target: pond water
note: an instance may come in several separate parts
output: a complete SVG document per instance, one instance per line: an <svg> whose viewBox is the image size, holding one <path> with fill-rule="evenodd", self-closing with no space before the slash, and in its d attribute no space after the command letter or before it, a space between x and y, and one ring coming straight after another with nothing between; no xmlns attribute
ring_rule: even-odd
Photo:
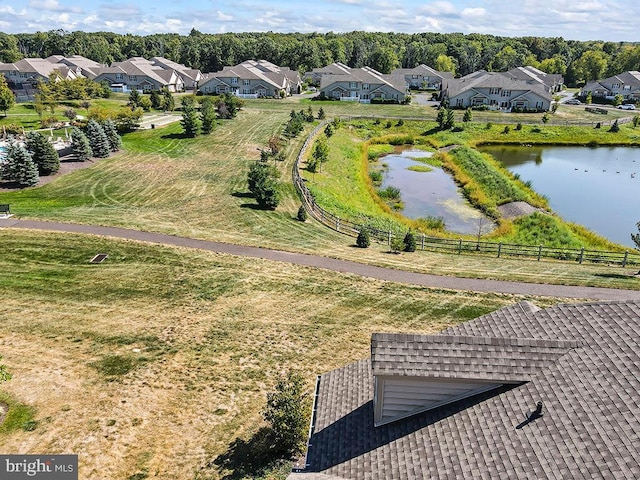
<svg viewBox="0 0 640 480"><path fill-rule="evenodd" d="M415 159L429 157L433 153L416 150L406 150L384 156L381 160L387 167L381 187L385 188L391 186L399 188L401 193L401 199L405 207L401 213L408 218L443 217L446 231L464 234L474 234L478 232L478 228L482 225L484 234L490 225L488 221L480 222L483 215L472 207L461 194L452 177L442 169L428 165L433 171L423 172L408 170L410 166L427 165Z"/></svg>
<svg viewBox="0 0 640 480"><path fill-rule="evenodd" d="M548 198L551 208L565 220L580 224L608 239L622 245L634 247L629 234L638 232L636 224L640 219L640 148L628 147L528 147L493 146L479 148L484 152L491 154L511 171L518 174L523 181L531 181L534 190Z"/></svg>

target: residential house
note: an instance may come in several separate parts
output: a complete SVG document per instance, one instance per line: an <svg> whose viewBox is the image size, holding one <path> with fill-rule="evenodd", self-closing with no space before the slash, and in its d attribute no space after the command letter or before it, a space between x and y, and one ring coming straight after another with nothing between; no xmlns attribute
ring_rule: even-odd
<svg viewBox="0 0 640 480"><path fill-rule="evenodd" d="M504 479L542 478L567 479L640 479L640 321L640 301L617 301L557 305L543 310L526 300L450 328L437 335L381 333L371 335L371 357L318 376L306 461L290 476L290 480L333 479L392 479L397 480L471 478Z"/></svg>
<svg viewBox="0 0 640 480"><path fill-rule="evenodd" d="M311 71L304 74L303 80L313 85L320 86L321 78L326 75L342 75L351 73L351 68L344 64L339 62L335 62L331 64L324 67L315 68Z"/></svg>
<svg viewBox="0 0 640 480"><path fill-rule="evenodd" d="M486 72L482 71L473 73L461 78L448 81L443 91L443 97L449 100L449 105L453 108L461 108L486 106L490 109L508 111L515 109L542 111L548 111L553 99L552 95L544 84L537 82L521 80L513 78L500 72Z"/></svg>
<svg viewBox="0 0 640 480"><path fill-rule="evenodd" d="M586 97L587 93L591 93L592 97L596 97L612 99L619 94L626 100L636 101L640 101L640 71L627 71L611 77L600 80L587 83L580 91L580 96Z"/></svg>
<svg viewBox="0 0 640 480"><path fill-rule="evenodd" d="M232 93L240 97L251 98L288 96L295 93L299 93L301 88L301 81L299 73L287 67L280 67L270 62L262 60L249 60L234 66L225 66L222 71L206 74L199 86L199 91L205 94L217 94Z"/></svg>
<svg viewBox="0 0 640 480"><path fill-rule="evenodd" d="M176 70L170 68L166 69L161 66L153 64L148 60L141 57L134 57L125 61L112 63L110 66L99 69L93 81L100 82L107 81L113 91L128 92L135 89L144 92L158 91L165 88L172 92L177 92L185 90L185 84L182 78Z"/></svg>
<svg viewBox="0 0 640 480"><path fill-rule="evenodd" d="M56 72L60 79L73 79L83 76L77 69L61 63L56 63L47 59L37 58L26 58L12 63L0 63L0 74L4 75L10 88L15 91L34 89L39 81L48 82L51 74Z"/></svg>
<svg viewBox="0 0 640 480"><path fill-rule="evenodd" d="M365 67L357 69L349 69L347 73L322 75L320 81L320 98L336 99L344 101L354 101L365 103L378 100L383 101L394 101L398 103L404 103L407 93L407 88L404 75L385 75L369 67Z"/></svg>
<svg viewBox="0 0 640 480"><path fill-rule="evenodd" d="M91 79L95 79L100 69L106 66L80 55L72 55L67 57L61 56L53 56L47 58L57 58L56 63L66 65L71 68L74 68L82 76Z"/></svg>
<svg viewBox="0 0 640 480"><path fill-rule="evenodd" d="M194 69L162 57L152 57L149 62L154 65L166 70L172 70L176 71L183 81L185 89L194 90L198 88L199 83L203 78L203 73L198 69Z"/></svg>
<svg viewBox="0 0 640 480"><path fill-rule="evenodd" d="M441 90L444 81L451 80L454 78L452 72L439 72L428 66L423 64L421 64L413 68L405 68L397 69L391 72L392 75L403 75L409 89L416 89Z"/></svg>
<svg viewBox="0 0 640 480"><path fill-rule="evenodd" d="M515 67L507 72L501 72L510 78L527 82L533 84L539 84L544 85L545 89L550 93L555 93L563 89L564 79L561 74L549 74L531 66Z"/></svg>

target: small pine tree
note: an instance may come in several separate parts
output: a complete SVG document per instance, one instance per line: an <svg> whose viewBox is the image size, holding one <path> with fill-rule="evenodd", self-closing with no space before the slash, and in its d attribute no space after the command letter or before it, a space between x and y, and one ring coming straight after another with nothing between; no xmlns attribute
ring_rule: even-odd
<svg viewBox="0 0 640 480"><path fill-rule="evenodd" d="M260 207L273 210L279 205L281 197L278 180L279 176L278 170L274 167L265 162L255 161L250 167L247 177L249 191L253 194Z"/></svg>
<svg viewBox="0 0 640 480"><path fill-rule="evenodd" d="M326 118L326 115L322 107L321 106L318 112L317 118L320 120L322 120Z"/></svg>
<svg viewBox="0 0 640 480"><path fill-rule="evenodd" d="M609 132L616 133L620 131L620 126L619 128L618 120L616 119L609 129Z"/></svg>
<svg viewBox="0 0 640 480"><path fill-rule="evenodd" d="M151 92L150 96L150 100L152 108L159 110L162 108L162 97L159 92L155 90Z"/></svg>
<svg viewBox="0 0 640 480"><path fill-rule="evenodd" d="M407 232L403 240L403 250L406 252L415 252L416 250L416 239L414 234L410 231L408 232Z"/></svg>
<svg viewBox="0 0 640 480"><path fill-rule="evenodd" d="M168 111L173 111L175 108L175 101L172 94L167 88L163 88L162 93L162 108L165 112Z"/></svg>
<svg viewBox="0 0 640 480"><path fill-rule="evenodd" d="M38 169L39 175L47 176L57 172L60 167L59 155L53 146L44 135L39 132L31 131L26 134L25 146L31 155L33 161L36 165Z"/></svg>
<svg viewBox="0 0 640 480"><path fill-rule="evenodd" d="M7 146L6 151L5 160L1 165L0 176L5 180L14 182L20 187L30 187L36 185L39 181L38 169L36 165L33 161L30 153L21 145L12 141Z"/></svg>
<svg viewBox="0 0 640 480"><path fill-rule="evenodd" d="M77 160L83 162L89 160L93 155L93 153L89 141L86 136L81 130L74 126L71 132L71 147L74 154Z"/></svg>
<svg viewBox="0 0 640 480"><path fill-rule="evenodd" d="M203 134L209 134L212 132L215 125L216 117L216 113L214 103L211 97L205 97L201 102L200 114L201 126L201 130Z"/></svg>
<svg viewBox="0 0 640 480"><path fill-rule="evenodd" d="M127 105L133 110L139 106L140 106L140 97L141 97L139 92L137 89L133 89L130 93L129 98Z"/></svg>
<svg viewBox="0 0 640 480"><path fill-rule="evenodd" d="M370 237L369 233L366 229L362 229L358 234L356 241L356 245L361 248L368 248L370 245Z"/></svg>
<svg viewBox="0 0 640 480"><path fill-rule="evenodd" d="M298 220L302 222L304 222L307 220L308 216L307 212L304 206L305 205L301 205L298 210L297 217Z"/></svg>
<svg viewBox="0 0 640 480"><path fill-rule="evenodd" d="M103 129L108 140L111 152L117 152L121 148L122 142L121 138L118 132L114 123L110 118L103 123Z"/></svg>
<svg viewBox="0 0 640 480"><path fill-rule="evenodd" d="M200 129L200 124L198 116L194 104L195 102L193 97L185 97L182 101L182 117L181 124L184 130L185 135L189 137L195 137Z"/></svg>
<svg viewBox="0 0 640 480"><path fill-rule="evenodd" d="M94 120L89 120L87 127L87 136L94 156L98 158L105 158L109 156L110 152L110 146L109 141L101 125Z"/></svg>
<svg viewBox="0 0 640 480"><path fill-rule="evenodd" d="M466 123L471 122L473 118L473 114L471 108L467 108L464 113L463 118L463 122Z"/></svg>

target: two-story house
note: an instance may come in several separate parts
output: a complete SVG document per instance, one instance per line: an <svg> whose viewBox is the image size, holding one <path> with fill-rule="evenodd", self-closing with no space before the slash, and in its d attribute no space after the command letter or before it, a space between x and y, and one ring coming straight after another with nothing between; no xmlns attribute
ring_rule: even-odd
<svg viewBox="0 0 640 480"><path fill-rule="evenodd" d="M83 76L78 69L62 63L57 63L48 59L36 58L25 58L13 63L0 63L0 74L4 75L10 88L15 91L34 89L39 81L47 82L52 73L57 72L57 78L64 79L73 79Z"/></svg>
<svg viewBox="0 0 640 480"><path fill-rule="evenodd" d="M229 93L246 98L276 97L287 96L301 91L301 79L299 73L287 67L280 67L270 62L263 60L248 60L240 64L233 66L225 66L223 70L205 75L199 86L199 91L205 94L220 94Z"/></svg>
<svg viewBox="0 0 640 480"><path fill-rule="evenodd" d="M322 75L320 82L320 98L335 99L345 101L353 101L363 103L369 103L376 100L385 101L394 101L398 103L403 103L407 95L407 86L403 75L385 75L369 67L354 69L349 69L347 73Z"/></svg>
<svg viewBox="0 0 640 480"><path fill-rule="evenodd" d="M546 90L551 93L555 93L563 89L564 79L561 74L549 74L531 66L523 66L514 68L502 73L511 78L531 83L537 83L545 86Z"/></svg>
<svg viewBox="0 0 640 480"><path fill-rule="evenodd" d="M449 105L453 108L463 108L485 106L490 109L508 111L515 109L546 111L550 108L553 98L545 85L540 83L516 79L502 72L486 72L482 71L473 73L461 78L448 81L442 95L449 101Z"/></svg>
<svg viewBox="0 0 640 480"><path fill-rule="evenodd" d="M640 71L627 71L611 77L587 83L580 91L580 96L585 97L589 92L594 97L598 97L611 99L620 94L625 100L640 101Z"/></svg>
<svg viewBox="0 0 640 480"><path fill-rule="evenodd" d="M407 84L410 89L435 90L441 90L444 81L454 79L452 72L439 72L428 66L423 64L421 64L413 68L402 68L394 70L390 73L393 75L403 75Z"/></svg>
<svg viewBox="0 0 640 480"><path fill-rule="evenodd" d="M152 64L151 62L141 57L134 57L125 61L112 63L110 66L99 69L93 81L100 82L107 81L113 91L128 92L134 90L145 92L158 91L165 88L172 92L178 92L185 89L185 84L181 76L174 69L166 69L161 66Z"/></svg>

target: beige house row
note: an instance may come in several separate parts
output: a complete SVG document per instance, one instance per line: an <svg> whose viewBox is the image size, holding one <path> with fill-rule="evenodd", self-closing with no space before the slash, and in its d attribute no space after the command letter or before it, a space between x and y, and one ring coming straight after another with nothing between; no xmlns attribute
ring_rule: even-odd
<svg viewBox="0 0 640 480"><path fill-rule="evenodd" d="M587 83L580 91L580 95L584 97L589 93L594 97L599 97L608 99L612 99L619 94L626 100L635 102L640 100L640 71L627 71L611 77Z"/></svg>

